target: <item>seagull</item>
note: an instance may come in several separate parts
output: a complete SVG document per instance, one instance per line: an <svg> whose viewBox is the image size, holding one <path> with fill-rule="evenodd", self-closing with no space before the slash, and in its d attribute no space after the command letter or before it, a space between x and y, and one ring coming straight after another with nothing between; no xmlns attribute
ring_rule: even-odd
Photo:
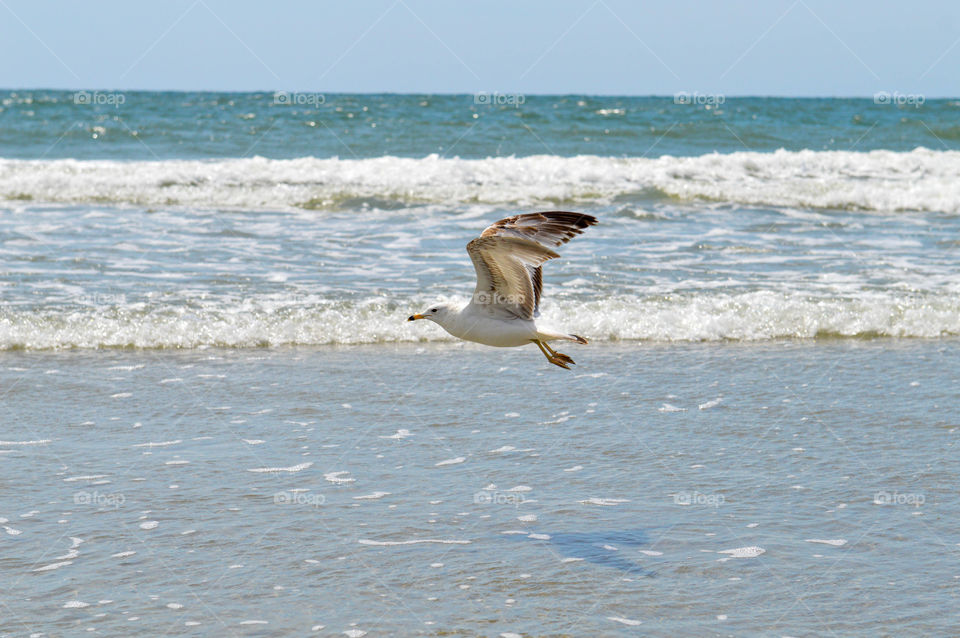
<svg viewBox="0 0 960 638"><path fill-rule="evenodd" d="M560 256L553 250L581 233L586 228L597 223L596 217L574 212L551 211L516 215L498 221L488 227L466 247L476 271L477 283L472 299L466 304L438 303L422 313L409 316L408 321L424 319L432 321L457 338L497 347L515 347L535 343L551 364L567 369L575 362L568 356L552 349L548 343L559 339L587 345L587 340L580 336L537 326L542 288L542 263Z"/></svg>

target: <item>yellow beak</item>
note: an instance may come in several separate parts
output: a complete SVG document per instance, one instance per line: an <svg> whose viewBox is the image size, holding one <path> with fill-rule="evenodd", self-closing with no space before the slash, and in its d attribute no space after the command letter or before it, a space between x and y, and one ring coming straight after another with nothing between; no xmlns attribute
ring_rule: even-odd
<svg viewBox="0 0 960 638"><path fill-rule="evenodd" d="M426 318L421 314L414 314L408 318L408 321L412 321L422 319Z"/></svg>

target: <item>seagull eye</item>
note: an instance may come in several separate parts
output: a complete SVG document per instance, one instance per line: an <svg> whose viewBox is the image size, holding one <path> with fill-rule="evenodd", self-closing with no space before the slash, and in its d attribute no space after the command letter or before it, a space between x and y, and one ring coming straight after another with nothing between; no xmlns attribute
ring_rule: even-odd
<svg viewBox="0 0 960 638"><path fill-rule="evenodd" d="M431 313L435 313L438 312L438 309L436 308L432 309L431 308Z"/></svg>

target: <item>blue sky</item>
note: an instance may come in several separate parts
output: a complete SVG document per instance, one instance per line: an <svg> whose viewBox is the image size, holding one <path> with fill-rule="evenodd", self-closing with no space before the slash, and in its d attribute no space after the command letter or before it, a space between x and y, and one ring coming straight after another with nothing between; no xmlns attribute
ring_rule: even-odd
<svg viewBox="0 0 960 638"><path fill-rule="evenodd" d="M13 88L227 90L462 93L491 92L669 95L682 91L731 95L866 96L882 91L920 94L929 97L960 95L960 1L781 0L730 1L531 0L394 0L310 1L198 0L77 2L41 0L0 0L0 87Z"/></svg>

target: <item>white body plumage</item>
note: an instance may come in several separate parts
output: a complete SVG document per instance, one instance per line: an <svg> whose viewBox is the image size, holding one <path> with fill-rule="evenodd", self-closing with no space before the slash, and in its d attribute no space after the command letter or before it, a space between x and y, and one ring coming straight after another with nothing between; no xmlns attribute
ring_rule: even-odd
<svg viewBox="0 0 960 638"><path fill-rule="evenodd" d="M496 316L486 307L472 302L460 307L447 305L437 306L438 312L423 317L432 320L452 335L461 339L496 347L517 347L529 344L536 340L546 341L560 339L577 340L571 336L539 332L535 321L518 318L505 318Z"/></svg>

